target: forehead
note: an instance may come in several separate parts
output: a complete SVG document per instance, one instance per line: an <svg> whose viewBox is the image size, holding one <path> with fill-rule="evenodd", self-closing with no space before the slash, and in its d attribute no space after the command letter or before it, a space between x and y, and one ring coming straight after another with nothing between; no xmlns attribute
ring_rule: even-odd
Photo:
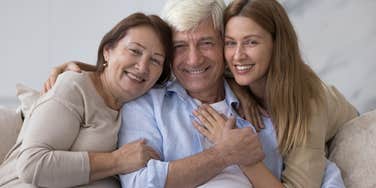
<svg viewBox="0 0 376 188"><path fill-rule="evenodd" d="M197 40L201 39L202 38L209 38L220 39L220 33L219 31L215 29L214 25L211 20L212 19L209 19L202 21L198 26L190 30L186 31L180 31L174 30L173 33L173 38L174 42L180 41Z"/></svg>
<svg viewBox="0 0 376 188"><path fill-rule="evenodd" d="M145 25L141 25L143 26L138 26L128 29L125 35L122 40L128 43L132 42L136 42L141 44L147 48L151 50L153 50L157 52L162 53L163 47L162 43L161 43L159 35L149 26Z"/></svg>
<svg viewBox="0 0 376 188"><path fill-rule="evenodd" d="M264 34L268 32L263 28L256 22L252 19L248 17L240 16L236 16L234 17L233 17L227 22L225 30L225 36L233 35L235 34L240 35L259 34Z"/></svg>

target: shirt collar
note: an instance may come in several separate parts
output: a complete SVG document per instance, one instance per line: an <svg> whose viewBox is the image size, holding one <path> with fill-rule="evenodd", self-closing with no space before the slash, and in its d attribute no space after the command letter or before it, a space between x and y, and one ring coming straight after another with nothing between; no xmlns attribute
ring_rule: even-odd
<svg viewBox="0 0 376 188"><path fill-rule="evenodd" d="M192 97L188 95L187 91L183 88L181 84L175 79L176 80L170 81L167 85L167 93L170 94L175 93L184 100L192 100ZM239 102L237 98L232 91L226 80L224 80L225 97L226 103L230 105L233 108L237 109L239 106Z"/></svg>

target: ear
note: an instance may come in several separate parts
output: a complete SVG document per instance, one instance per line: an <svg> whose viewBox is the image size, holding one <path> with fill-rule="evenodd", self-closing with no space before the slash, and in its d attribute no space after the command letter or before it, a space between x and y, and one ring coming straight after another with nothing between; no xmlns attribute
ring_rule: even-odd
<svg viewBox="0 0 376 188"><path fill-rule="evenodd" d="M107 45L105 47L104 45L103 52L103 56L105 61L108 62L109 60L111 48Z"/></svg>

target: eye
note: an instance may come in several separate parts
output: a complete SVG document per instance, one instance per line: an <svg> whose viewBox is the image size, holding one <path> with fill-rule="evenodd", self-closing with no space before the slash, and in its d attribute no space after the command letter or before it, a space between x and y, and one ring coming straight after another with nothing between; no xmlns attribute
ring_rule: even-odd
<svg viewBox="0 0 376 188"><path fill-rule="evenodd" d="M174 49L177 49L182 48L188 46L186 44L182 43L178 43L174 44Z"/></svg>
<svg viewBox="0 0 376 188"><path fill-rule="evenodd" d="M236 42L232 40L226 40L225 43L225 47L232 48L230 47L235 47L236 46Z"/></svg>
<svg viewBox="0 0 376 188"><path fill-rule="evenodd" d="M128 50L134 55L138 55L136 56L141 55L142 55L142 51L138 49L134 48L128 48Z"/></svg>
<svg viewBox="0 0 376 188"><path fill-rule="evenodd" d="M162 61L156 58L151 58L151 60L150 60L152 64L160 66L162 65Z"/></svg>
<svg viewBox="0 0 376 188"><path fill-rule="evenodd" d="M213 41L209 40L203 40L205 41L201 41L199 44L199 46L205 49L206 48L210 48L214 46L215 44Z"/></svg>
<svg viewBox="0 0 376 188"><path fill-rule="evenodd" d="M250 39L245 41L244 40L243 45L252 47L257 45L258 44L260 43L258 41L253 39Z"/></svg>

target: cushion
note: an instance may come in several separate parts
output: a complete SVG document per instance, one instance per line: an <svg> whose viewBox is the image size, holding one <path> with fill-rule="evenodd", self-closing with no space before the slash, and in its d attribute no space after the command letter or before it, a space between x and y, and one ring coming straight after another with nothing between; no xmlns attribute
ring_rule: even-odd
<svg viewBox="0 0 376 188"><path fill-rule="evenodd" d="M16 84L16 93L20 103L21 104L17 110L9 109L4 107L0 107L0 147L0 163L1 163L10 149L15 143L22 126L23 121L22 116L26 117L29 115L33 105L41 94L37 91L21 84Z"/></svg>
<svg viewBox="0 0 376 188"><path fill-rule="evenodd" d="M22 126L22 120L20 112L12 109L8 109L4 107L0 107L0 159L0 163L2 162L5 156L10 149L15 143L19 132Z"/></svg>
<svg viewBox="0 0 376 188"><path fill-rule="evenodd" d="M376 173L376 160L374 159L376 155L376 110L373 111L363 114L346 123L341 130L340 129L330 146L330 152L329 159L337 164L337 165L341 170L346 187L351 188L361 188L376 187L376 180L374 177Z"/></svg>
<svg viewBox="0 0 376 188"><path fill-rule="evenodd" d="M31 88L21 84L17 84L16 87L16 93L20 103L20 109L25 117L26 117L29 115L34 103L35 103L40 96L40 92Z"/></svg>

